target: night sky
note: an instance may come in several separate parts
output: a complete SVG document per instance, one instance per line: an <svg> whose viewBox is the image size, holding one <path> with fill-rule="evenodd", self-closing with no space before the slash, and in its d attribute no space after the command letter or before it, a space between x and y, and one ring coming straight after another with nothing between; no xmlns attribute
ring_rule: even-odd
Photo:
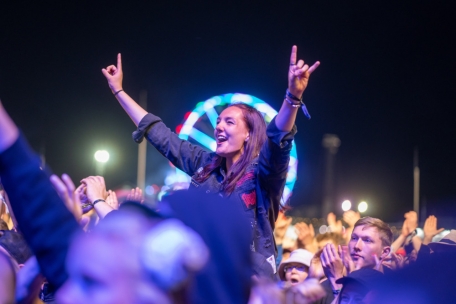
<svg viewBox="0 0 456 304"><path fill-rule="evenodd" d="M298 133L296 139L299 158L298 180L291 204L304 216L317 216L322 199L324 152L321 143L324 133L338 134L342 143L336 157L335 178L335 199L339 202L347 198L355 202L366 200L370 205L368 214L389 221L401 221L404 212L413 209L413 150L419 148L421 176L421 195L429 210L456 197L456 132L454 122L456 87L454 74L456 70L455 23L456 4L452 1L395 1L392 5L379 1L213 1L209 4L202 1L129 1L115 2L83 1L37 2L11 1L1 6L0 15L0 96L4 105L36 150L44 153L48 166L57 174L68 172L76 181L95 173L93 154L99 147L110 150L112 158L105 175L109 188L136 184L137 147L131 138L134 126L112 95L100 68L115 63L117 53L122 53L124 72L124 90L137 100L142 89L148 91L148 110L161 117L170 128L174 129L195 104L212 96L235 92L251 94L279 109L286 88L289 53L293 44L298 45L298 56L310 63L319 60L321 65L312 76L303 98L313 118L309 121L300 113L297 121ZM148 147L147 183L162 183L168 165L164 158ZM439 209L437 216L449 215Z"/></svg>

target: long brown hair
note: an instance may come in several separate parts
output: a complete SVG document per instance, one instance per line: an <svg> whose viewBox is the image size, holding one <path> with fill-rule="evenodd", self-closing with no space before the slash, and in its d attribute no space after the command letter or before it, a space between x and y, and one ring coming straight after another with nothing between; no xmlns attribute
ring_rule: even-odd
<svg viewBox="0 0 456 304"><path fill-rule="evenodd" d="M222 183L222 191L227 195L231 194L234 190L237 182L244 174L247 167L254 158L258 156L263 145L267 141L266 129L266 125L263 117L261 113L253 107L243 103L236 103L228 106L229 107L237 107L242 111L245 124L249 131L249 140L244 143L244 148L243 153L238 160L231 166L230 170L227 174L225 179ZM202 171L195 177L195 181L200 182L205 181L214 170L219 167L225 165L225 158L217 155L212 162L205 166Z"/></svg>

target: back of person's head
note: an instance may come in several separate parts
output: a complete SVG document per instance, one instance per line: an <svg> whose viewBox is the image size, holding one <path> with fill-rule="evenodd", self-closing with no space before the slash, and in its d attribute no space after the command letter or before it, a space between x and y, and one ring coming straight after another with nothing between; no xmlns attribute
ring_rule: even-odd
<svg viewBox="0 0 456 304"><path fill-rule="evenodd" d="M331 243L335 245L337 247L342 242L342 238L340 234L339 233L331 232L326 232L328 233L319 234L317 235L316 240L318 244L319 249L323 248L327 243Z"/></svg>
<svg viewBox="0 0 456 304"><path fill-rule="evenodd" d="M174 213L175 217L194 230L200 235L209 249L210 259L204 268L196 275L194 287L191 291L191 303L247 303L249 296L251 284L252 270L250 245L251 239L251 228L250 224L242 214L244 210L242 206L231 201L214 194L207 194L196 189L184 191L178 191L166 198L166 203Z"/></svg>
<svg viewBox="0 0 456 304"><path fill-rule="evenodd" d="M78 235L72 243L67 258L68 280L57 293L57 300L62 303L182 303L186 296L186 289L193 273L199 270L205 263L207 259L207 250L201 238L193 231L175 219L168 219L156 218L141 205L134 207L125 203L118 211L112 212L102 220L98 226L91 233Z"/></svg>
<svg viewBox="0 0 456 304"><path fill-rule="evenodd" d="M371 217L365 217L360 219L355 223L354 228L355 229L360 226L371 227L376 228L379 234L383 246L391 246L391 245L393 241L393 234L390 227L386 223L379 219Z"/></svg>

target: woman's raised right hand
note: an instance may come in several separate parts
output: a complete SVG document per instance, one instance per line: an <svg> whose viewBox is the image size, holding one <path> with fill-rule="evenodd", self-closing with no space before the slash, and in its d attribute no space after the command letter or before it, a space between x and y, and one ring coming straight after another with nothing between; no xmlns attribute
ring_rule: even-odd
<svg viewBox="0 0 456 304"><path fill-rule="evenodd" d="M120 52L117 56L117 66L113 65L111 65L107 67L102 69L102 73L106 78L108 82L108 84L110 88L113 93L118 92L118 91L123 89L122 87L123 75L121 57L121 56Z"/></svg>

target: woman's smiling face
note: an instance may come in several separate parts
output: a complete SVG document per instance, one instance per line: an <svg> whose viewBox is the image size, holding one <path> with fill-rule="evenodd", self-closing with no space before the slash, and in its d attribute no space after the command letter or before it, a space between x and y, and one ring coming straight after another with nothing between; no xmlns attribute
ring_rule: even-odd
<svg viewBox="0 0 456 304"><path fill-rule="evenodd" d="M244 148L244 144L249 137L249 131L246 125L243 112L240 108L233 106L224 109L217 119L217 124L214 133L217 145L216 152L219 155L226 158L228 162L235 163L243 153Z"/></svg>

